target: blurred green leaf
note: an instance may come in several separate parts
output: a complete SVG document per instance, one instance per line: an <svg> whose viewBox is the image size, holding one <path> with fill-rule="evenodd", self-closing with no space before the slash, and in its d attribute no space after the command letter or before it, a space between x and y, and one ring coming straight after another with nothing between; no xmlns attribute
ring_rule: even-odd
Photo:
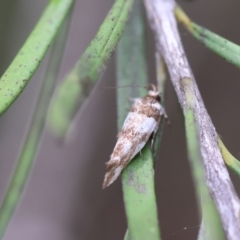
<svg viewBox="0 0 240 240"><path fill-rule="evenodd" d="M58 30L67 14L74 1L72 0L61 0L57 1L50 1L50 2L36 26L15 58L3 75L0 79L0 115L10 107L10 106L23 90L34 73L40 63L44 57L46 52L58 31Z"/></svg>
<svg viewBox="0 0 240 240"><path fill-rule="evenodd" d="M121 36L130 13L134 0L116 0L113 6L101 26L96 36L91 42L75 66L59 87L53 99L49 113L48 122L53 133L60 138L64 138L69 127L77 111L81 106L104 71L112 55Z"/></svg>
<svg viewBox="0 0 240 240"><path fill-rule="evenodd" d="M24 143L14 172L12 177L1 207L0 212L0 239L2 239L11 218L18 203L19 202L31 169L36 156L43 130L47 112L49 104L54 88L55 81L57 77L64 47L66 41L68 26L70 19L68 19L67 23L65 23L60 33L57 37L56 42L54 42L51 50L51 54L49 59L49 63L41 90L39 96L35 110L27 136Z"/></svg>

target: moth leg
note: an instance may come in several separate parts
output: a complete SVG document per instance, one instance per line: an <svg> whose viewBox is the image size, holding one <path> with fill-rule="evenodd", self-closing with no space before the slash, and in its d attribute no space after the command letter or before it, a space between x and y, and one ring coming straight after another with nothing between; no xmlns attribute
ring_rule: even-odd
<svg viewBox="0 0 240 240"><path fill-rule="evenodd" d="M151 150L153 150L155 138L156 136L157 130L153 132L152 133L150 137L150 144Z"/></svg>
<svg viewBox="0 0 240 240"><path fill-rule="evenodd" d="M162 106L161 109L161 113L159 114L163 115L169 127L172 128L172 126L170 120L169 120L165 110Z"/></svg>

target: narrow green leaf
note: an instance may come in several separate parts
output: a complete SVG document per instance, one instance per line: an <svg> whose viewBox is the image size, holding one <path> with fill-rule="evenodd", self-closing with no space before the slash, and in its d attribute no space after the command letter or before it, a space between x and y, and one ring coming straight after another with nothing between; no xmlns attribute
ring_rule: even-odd
<svg viewBox="0 0 240 240"><path fill-rule="evenodd" d="M141 152L141 154L138 154L123 171L122 176L122 181L125 207L129 229L124 239L139 240L145 240L147 239L156 240L160 239L159 225L158 221L156 199L154 185L154 167L153 158L149 144L147 144ZM133 13L125 30L123 36L118 45L117 52L117 84L119 87L124 86L147 86L147 80L146 58L145 49L145 30L143 13L143 4L141 0L136 0L134 6ZM129 97L141 97L146 95L146 89L136 87L126 88L119 88L117 94L118 118L118 129L121 130L125 118L129 110L130 106Z"/></svg>
<svg viewBox="0 0 240 240"><path fill-rule="evenodd" d="M49 124L51 129L56 136L62 138L64 137L78 109L80 108L84 101L90 93L93 87L104 71L111 56L112 55L121 36L130 13L134 0L116 0L115 3L102 24L96 36L91 42L75 66L63 82L59 87L53 99L49 113Z"/></svg>
<svg viewBox="0 0 240 240"><path fill-rule="evenodd" d="M209 193L208 186L207 188L205 177L202 161L202 156L201 156L197 124L192 110L193 100L193 95L191 92L191 80L187 78L182 80L182 87L186 95L187 103L187 109L185 113L185 125L187 144L188 153L194 181L198 203L199 208L199 212L202 212L203 217L203 221L205 230L203 239L219 239L217 240L226 239L220 222L219 216L214 203Z"/></svg>
<svg viewBox="0 0 240 240"><path fill-rule="evenodd" d="M175 9L175 13L177 20L183 24L195 38L202 42L204 45L217 54L222 57L229 62L233 64L238 67L240 67L240 46L206 29L191 21L189 18L178 5Z"/></svg>
<svg viewBox="0 0 240 240"><path fill-rule="evenodd" d="M192 23L193 29L193 35L207 47L214 52L229 62L238 67L240 67L240 46L237 45L233 43L228 40L223 38L212 32L194 23Z"/></svg>
<svg viewBox="0 0 240 240"><path fill-rule="evenodd" d="M44 56L50 45L69 10L74 1L72 0L61 0L57 1L50 1L47 7L38 23L13 61L6 71L0 79L0 115L7 110L23 90L34 73Z"/></svg>
<svg viewBox="0 0 240 240"><path fill-rule="evenodd" d="M48 107L53 92L55 80L57 79L57 76L62 57L65 42L67 35L68 24L65 23L60 35L57 38L55 43L53 44L50 58L49 59L49 65L47 69L45 77L35 110L29 130L25 141L20 154L18 161L9 186L6 194L4 198L3 203L0 210L0 239L2 239L7 227L9 222L20 199L31 169L31 168L36 156L44 125Z"/></svg>
<svg viewBox="0 0 240 240"><path fill-rule="evenodd" d="M152 153L150 148L150 144L147 144L138 156L134 158L124 171L123 170L122 179L125 206L127 217L129 230L133 239L142 240L148 239L155 240L160 240L159 226L157 212L157 208L154 181L154 165Z"/></svg>
<svg viewBox="0 0 240 240"><path fill-rule="evenodd" d="M223 143L219 137L218 138L218 145L224 160L224 161L228 167L232 170L240 177L240 164L239 160L234 157L228 150Z"/></svg>

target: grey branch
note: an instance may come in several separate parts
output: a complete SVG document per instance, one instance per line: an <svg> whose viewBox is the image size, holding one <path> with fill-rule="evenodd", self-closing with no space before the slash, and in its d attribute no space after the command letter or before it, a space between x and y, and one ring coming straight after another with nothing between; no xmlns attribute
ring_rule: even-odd
<svg viewBox="0 0 240 240"><path fill-rule="evenodd" d="M191 92L193 96L193 103L192 107L199 130L200 146L206 177L206 182L219 213L227 239L236 240L240 238L240 203L230 179L217 144L217 133L207 112L201 97L192 72L186 57L179 35L176 22L173 11L176 3L172 0L144 0L150 25L154 32L157 50L161 53L167 65L169 73L179 101L184 113L186 110L186 89L181 87L183 79L189 79L188 92Z"/></svg>

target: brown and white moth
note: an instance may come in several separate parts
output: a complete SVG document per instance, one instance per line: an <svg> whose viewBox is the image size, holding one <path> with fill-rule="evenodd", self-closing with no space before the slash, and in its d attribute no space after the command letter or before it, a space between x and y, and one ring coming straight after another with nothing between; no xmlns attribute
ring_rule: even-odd
<svg viewBox="0 0 240 240"><path fill-rule="evenodd" d="M152 90L148 91L148 93L145 97L133 99L133 103L132 107L125 120L121 131L118 135L118 139L109 160L106 164L106 172L103 185L103 188L105 188L114 182L121 173L122 171L135 156L140 151L151 137L151 145L153 145L154 138L158 128L162 115L167 119L167 115L164 109L160 104L161 100L160 95L155 86L152 84Z"/></svg>

